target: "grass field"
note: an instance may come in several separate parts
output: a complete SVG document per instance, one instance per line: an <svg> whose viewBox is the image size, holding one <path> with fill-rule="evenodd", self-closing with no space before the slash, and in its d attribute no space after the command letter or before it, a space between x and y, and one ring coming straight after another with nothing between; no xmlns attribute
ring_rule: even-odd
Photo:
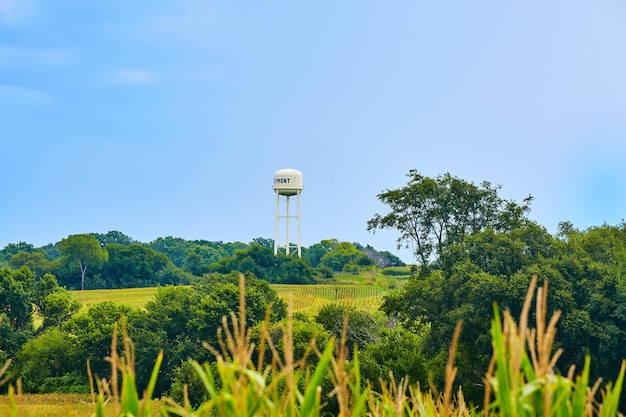
<svg viewBox="0 0 626 417"><path fill-rule="evenodd" d="M72 296L83 304L83 308L86 309L91 305L108 301L134 308L143 308L147 302L153 299L157 290L156 286L146 288L113 289L101 290L82 290L71 291Z"/></svg>
<svg viewBox="0 0 626 417"><path fill-rule="evenodd" d="M343 305L349 305L362 310L373 311L379 307L384 295L392 289L401 285L401 281L392 278L377 276L371 273L367 273L360 275L337 275L333 284L303 285L271 284L280 297L287 302L293 297L294 311L309 314L314 314L323 306L330 303L337 303ZM71 291L72 296L83 304L83 309L87 309L91 305L102 302L109 301L135 308L141 308L156 295L156 287L148 288L119 289L111 290L95 290Z"/></svg>
<svg viewBox="0 0 626 417"><path fill-rule="evenodd" d="M94 414L95 407L90 395L70 394L23 394L16 397L16 416L23 417L90 417ZM0 416L12 416L11 411L11 407L8 396L4 395L0 395ZM151 404L152 411L152 415L156 417L161 415L160 411L164 408L162 402L158 400L153 400ZM120 416L112 404L105 406L105 416L109 417Z"/></svg>

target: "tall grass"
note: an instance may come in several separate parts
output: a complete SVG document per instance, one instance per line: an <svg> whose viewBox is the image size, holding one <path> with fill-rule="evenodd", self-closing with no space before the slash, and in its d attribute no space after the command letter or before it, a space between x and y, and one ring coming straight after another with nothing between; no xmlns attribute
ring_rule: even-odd
<svg viewBox="0 0 626 417"><path fill-rule="evenodd" d="M340 417L377 416L477 417L482 416L573 416L616 416L625 372L624 362L615 383L606 384L602 389L600 380L589 386L589 357L580 373L576 377L574 367L565 376L555 372L555 364L562 351L552 348L560 312L547 319L547 282L538 290L535 277L531 282L518 324L507 310L501 315L496 305L491 328L493 357L485 376L485 395L482 409L468 405L464 399L462 389L453 390L457 369L453 363L462 324L457 325L449 350L445 385L442 393L410 385L406 379L395 379L392 374L376 393L367 382L362 381L359 369L359 355L355 350L349 363L346 342L346 324L340 341L333 340L320 350L313 339L303 358L295 358L293 348L293 335L290 316L283 334L283 349L281 354L269 335L269 311L263 326L258 347L250 343L250 330L245 325L244 277L240 281L239 312L223 318L218 347L205 346L217 357L215 366L192 362L206 392L206 401L193 408L188 399L186 388L182 405L165 398L167 406L159 413L184 417L217 416L271 416L314 417L323 416L328 407L324 399L331 398L335 400ZM111 378L97 381L93 390L93 416L100 417L115 415L142 417L155 414L150 402L162 356L162 352L157 358L148 387L140 396L134 378L134 348L122 326L123 355L119 357L114 334L111 358ZM536 296L535 310L536 328L531 328L528 322L535 292ZM14 391L9 387L12 400L11 416L18 416ZM317 359L315 366L309 366L309 355L315 355ZM321 392L328 379L332 382L326 392Z"/></svg>

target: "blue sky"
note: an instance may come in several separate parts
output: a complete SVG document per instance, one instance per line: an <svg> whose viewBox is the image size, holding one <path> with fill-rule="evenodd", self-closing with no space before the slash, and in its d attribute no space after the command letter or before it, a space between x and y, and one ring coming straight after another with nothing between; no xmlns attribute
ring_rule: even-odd
<svg viewBox="0 0 626 417"><path fill-rule="evenodd" d="M119 230L142 242L169 235L183 238L248 242L257 237L274 237L273 173L288 166L303 171L302 244L307 246L328 238L368 244L411 261L410 253L395 250L395 231L366 232L366 220L387 210L375 197L384 189L402 187L411 168L431 177L447 172L470 181L502 184L501 196L519 201L529 194L535 196L530 217L554 233L559 221L570 221L578 228L621 222L626 201L626 3L620 0L570 1L314 1L173 1L127 2L0 0L0 177L0 247L23 240L37 246L54 243L70 234Z"/></svg>

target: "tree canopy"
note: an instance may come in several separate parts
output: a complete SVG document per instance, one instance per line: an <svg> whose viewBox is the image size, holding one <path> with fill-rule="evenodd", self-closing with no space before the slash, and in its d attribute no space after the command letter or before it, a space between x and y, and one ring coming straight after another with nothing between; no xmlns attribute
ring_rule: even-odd
<svg viewBox="0 0 626 417"><path fill-rule="evenodd" d="M108 252L102 248L100 243L97 238L90 234L79 234L77 235L71 235L59 242L58 247L61 252L72 259L77 263L80 270L81 278L81 291L84 287L85 275L88 267L98 267L104 263L108 258Z"/></svg>
<svg viewBox="0 0 626 417"><path fill-rule="evenodd" d="M438 260L446 247L452 244L464 242L467 236L490 228L496 231L509 231L519 227L523 224L530 209L531 196L527 197L522 205L502 198L497 194L501 187L485 181L478 185L453 176L448 173L433 178L425 176L412 169L407 175L409 179L407 186L397 189L387 190L378 195L378 199L392 210L384 215L376 214L367 223L367 229L373 232L377 229L394 229L400 232L398 247L404 246L411 247L418 261L423 265L428 265L433 254Z"/></svg>

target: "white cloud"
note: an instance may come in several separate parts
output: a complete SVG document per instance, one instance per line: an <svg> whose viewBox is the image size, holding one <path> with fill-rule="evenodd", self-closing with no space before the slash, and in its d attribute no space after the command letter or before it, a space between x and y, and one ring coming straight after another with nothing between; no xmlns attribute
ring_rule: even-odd
<svg viewBox="0 0 626 417"><path fill-rule="evenodd" d="M156 81L156 77L152 74L146 71L138 70L120 70L115 72L114 76L116 81L120 82L129 83L146 83Z"/></svg>

